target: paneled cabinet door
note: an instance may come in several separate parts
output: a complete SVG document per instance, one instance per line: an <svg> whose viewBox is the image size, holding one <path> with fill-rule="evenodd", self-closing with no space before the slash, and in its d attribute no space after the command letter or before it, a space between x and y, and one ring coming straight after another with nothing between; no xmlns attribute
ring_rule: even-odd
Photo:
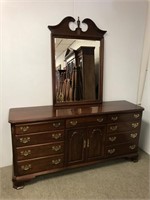
<svg viewBox="0 0 150 200"><path fill-rule="evenodd" d="M95 128L90 128L88 129L87 140L87 156L86 156L88 161L90 161L95 160L101 157L102 157L103 153L103 149L102 147L103 141L104 131L104 127L93 127Z"/></svg>
<svg viewBox="0 0 150 200"><path fill-rule="evenodd" d="M73 130L68 130L67 132L67 136L68 140L67 138L68 147L67 152L68 150L68 165L73 165L81 163L85 161L85 154L86 142L85 138L86 140L86 133L84 129L71 129Z"/></svg>

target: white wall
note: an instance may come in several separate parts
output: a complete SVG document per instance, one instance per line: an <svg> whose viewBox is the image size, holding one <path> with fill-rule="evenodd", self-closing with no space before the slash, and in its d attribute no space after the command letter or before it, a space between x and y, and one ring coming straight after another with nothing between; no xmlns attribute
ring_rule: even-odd
<svg viewBox="0 0 150 200"><path fill-rule="evenodd" d="M51 75L50 42L50 33L46 26L58 24L65 16L72 16L76 18L76 20L79 15L81 20L88 17L94 21L98 27L108 31L105 37L104 86L104 100L116 100L125 99L135 103L136 99L138 80L144 35L147 9L147 4L145 1L103 0L81 0L67 0L43 1L26 0L28 1L6 1L1 3L2 5L2 73L2 120L1 118L2 125L0 151L0 155L1 161L0 166L10 165L12 163L11 140L10 127L8 123L8 116L9 108L14 107L45 105L52 105Z"/></svg>

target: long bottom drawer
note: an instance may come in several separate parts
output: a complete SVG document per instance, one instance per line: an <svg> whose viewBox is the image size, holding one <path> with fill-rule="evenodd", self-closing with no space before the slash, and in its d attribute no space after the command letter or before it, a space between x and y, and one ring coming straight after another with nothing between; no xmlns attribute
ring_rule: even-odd
<svg viewBox="0 0 150 200"><path fill-rule="evenodd" d="M47 157L39 159L39 158L27 160L25 161L18 161L17 166L18 164L18 171L17 175L23 175L39 172L53 169L62 168L64 165L64 155L61 154L61 155L49 157Z"/></svg>
<svg viewBox="0 0 150 200"><path fill-rule="evenodd" d="M135 143L125 143L127 144L123 144L115 145L107 146L105 149L105 156L107 157L121 155L131 153L137 152L138 149L138 145Z"/></svg>

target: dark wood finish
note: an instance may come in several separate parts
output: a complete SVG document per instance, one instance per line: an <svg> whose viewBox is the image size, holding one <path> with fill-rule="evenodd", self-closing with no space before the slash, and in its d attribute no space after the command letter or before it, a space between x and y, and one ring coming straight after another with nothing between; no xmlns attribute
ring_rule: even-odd
<svg viewBox="0 0 150 200"><path fill-rule="evenodd" d="M134 161L137 161L138 157L138 145L143 108L134 104L124 101L114 101L110 102L106 102L95 106L86 105L86 106L67 108L58 108L50 106L19 108L10 109L9 116L9 121L11 125L13 156L13 169L14 173L13 178L13 186L18 189L22 187L25 182L38 176L44 174L52 173L70 168L80 167L108 160L114 158L121 158L119 157L129 158Z"/></svg>
<svg viewBox="0 0 150 200"><path fill-rule="evenodd" d="M96 25L91 19L87 18L82 21L82 23L85 23L88 27L86 31L82 31L81 27L80 26L80 21L78 17L77 23L76 20L72 17L69 16L65 18L57 25L52 26L48 26L48 28L51 32L51 48L52 74L53 94L53 105L56 106L63 106L76 105L97 104L101 103L103 98L103 70L104 50L104 35L106 31L99 29ZM98 99L96 100L91 99L89 100L72 101L64 102L57 102L56 95L56 74L55 51L55 38L62 38L77 39L92 40L96 40L100 42L100 46L99 61L100 64L99 69L99 78ZM76 22L77 26L77 27L74 31L69 28L69 23L74 23Z"/></svg>

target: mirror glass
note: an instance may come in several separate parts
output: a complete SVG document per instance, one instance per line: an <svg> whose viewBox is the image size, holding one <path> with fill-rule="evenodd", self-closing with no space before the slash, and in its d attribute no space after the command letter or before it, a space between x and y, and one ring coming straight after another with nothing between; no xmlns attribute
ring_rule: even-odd
<svg viewBox="0 0 150 200"><path fill-rule="evenodd" d="M100 41L93 40L73 39L60 38L54 37L55 59L55 87L56 101L57 103L68 102L91 101L99 100L100 80Z"/></svg>

